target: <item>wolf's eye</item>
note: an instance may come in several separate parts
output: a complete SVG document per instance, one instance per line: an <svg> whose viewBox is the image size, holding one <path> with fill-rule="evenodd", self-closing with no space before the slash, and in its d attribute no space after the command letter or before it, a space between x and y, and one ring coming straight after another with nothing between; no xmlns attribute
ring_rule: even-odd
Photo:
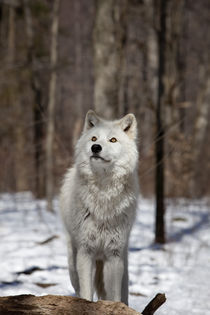
<svg viewBox="0 0 210 315"><path fill-rule="evenodd" d="M110 139L110 142L114 143L117 142L117 139L114 137Z"/></svg>
<svg viewBox="0 0 210 315"><path fill-rule="evenodd" d="M94 135L91 140L92 140L94 143L97 139Z"/></svg>

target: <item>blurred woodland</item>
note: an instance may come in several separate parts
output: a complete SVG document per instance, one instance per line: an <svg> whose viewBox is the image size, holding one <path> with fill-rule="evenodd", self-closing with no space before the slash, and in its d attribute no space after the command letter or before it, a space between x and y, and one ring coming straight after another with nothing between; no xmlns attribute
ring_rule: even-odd
<svg viewBox="0 0 210 315"><path fill-rule="evenodd" d="M53 194L58 193L62 176L73 160L73 147L82 129L85 112L91 108L106 118L118 118L129 112L133 112L137 116L139 128L139 143L140 155L139 170L142 195L153 196L155 187L156 151L155 146L160 139L165 140L162 144L163 154L159 161L164 161L165 187L165 196L174 197L182 196L193 198L210 195L210 35L210 0L195 1L189 0L27 0L0 0L0 166L0 192L9 192L30 190L39 198L45 197L48 189ZM161 10L165 10L163 16L165 23L160 23ZM157 131L160 126L164 132ZM160 119L162 125L157 127Z"/></svg>

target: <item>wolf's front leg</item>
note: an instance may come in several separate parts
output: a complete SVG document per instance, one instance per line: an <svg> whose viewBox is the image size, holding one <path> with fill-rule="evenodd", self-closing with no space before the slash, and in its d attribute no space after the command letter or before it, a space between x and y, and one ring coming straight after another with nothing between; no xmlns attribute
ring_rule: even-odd
<svg viewBox="0 0 210 315"><path fill-rule="evenodd" d="M70 235L67 235L67 239L68 253L68 259L69 273L72 284L75 290L76 296L79 296L79 282L78 275L76 267L76 249L73 245Z"/></svg>
<svg viewBox="0 0 210 315"><path fill-rule="evenodd" d="M128 256L127 249L126 247L124 254L124 270L122 282L121 299L121 301L127 305L128 305Z"/></svg>
<svg viewBox="0 0 210 315"><path fill-rule="evenodd" d="M108 300L117 301L121 301L121 297L122 281L124 270L124 265L123 258L117 256L111 256L105 261L104 266L104 283L106 294L106 299Z"/></svg>
<svg viewBox="0 0 210 315"><path fill-rule="evenodd" d="M94 270L93 262L91 256L87 254L84 250L78 250L77 255L77 270L79 278L80 296L82 298L92 301L93 299L93 268Z"/></svg>

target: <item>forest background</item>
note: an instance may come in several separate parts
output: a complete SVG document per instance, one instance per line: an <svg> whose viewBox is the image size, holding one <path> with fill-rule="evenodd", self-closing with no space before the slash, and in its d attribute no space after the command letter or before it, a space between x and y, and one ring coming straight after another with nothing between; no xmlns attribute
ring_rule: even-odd
<svg viewBox="0 0 210 315"><path fill-rule="evenodd" d="M163 155L159 162L164 162L165 197L180 197L197 198L210 195L210 53L210 38L208 34L210 27L210 2L206 0L199 1L185 0L105 0L0 0L0 166L0 192L32 191L37 198L45 198L47 193L53 195L58 193L63 174L73 161L74 145L82 130L84 117L88 109L94 109L105 118L118 118L129 112L133 112L137 117L139 129L139 149L140 153L139 174L142 196L153 196L155 189L155 173L157 166L157 142L163 138ZM161 119L162 133L158 131L158 119Z"/></svg>

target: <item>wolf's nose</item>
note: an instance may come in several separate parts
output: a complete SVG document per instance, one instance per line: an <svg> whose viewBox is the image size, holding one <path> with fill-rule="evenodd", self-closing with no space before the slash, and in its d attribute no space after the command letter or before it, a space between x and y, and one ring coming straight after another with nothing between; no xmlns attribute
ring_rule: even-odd
<svg viewBox="0 0 210 315"><path fill-rule="evenodd" d="M93 144L95 145L92 145L91 149L93 153L97 154L98 153L101 151L102 151L102 149L101 145L97 144Z"/></svg>

